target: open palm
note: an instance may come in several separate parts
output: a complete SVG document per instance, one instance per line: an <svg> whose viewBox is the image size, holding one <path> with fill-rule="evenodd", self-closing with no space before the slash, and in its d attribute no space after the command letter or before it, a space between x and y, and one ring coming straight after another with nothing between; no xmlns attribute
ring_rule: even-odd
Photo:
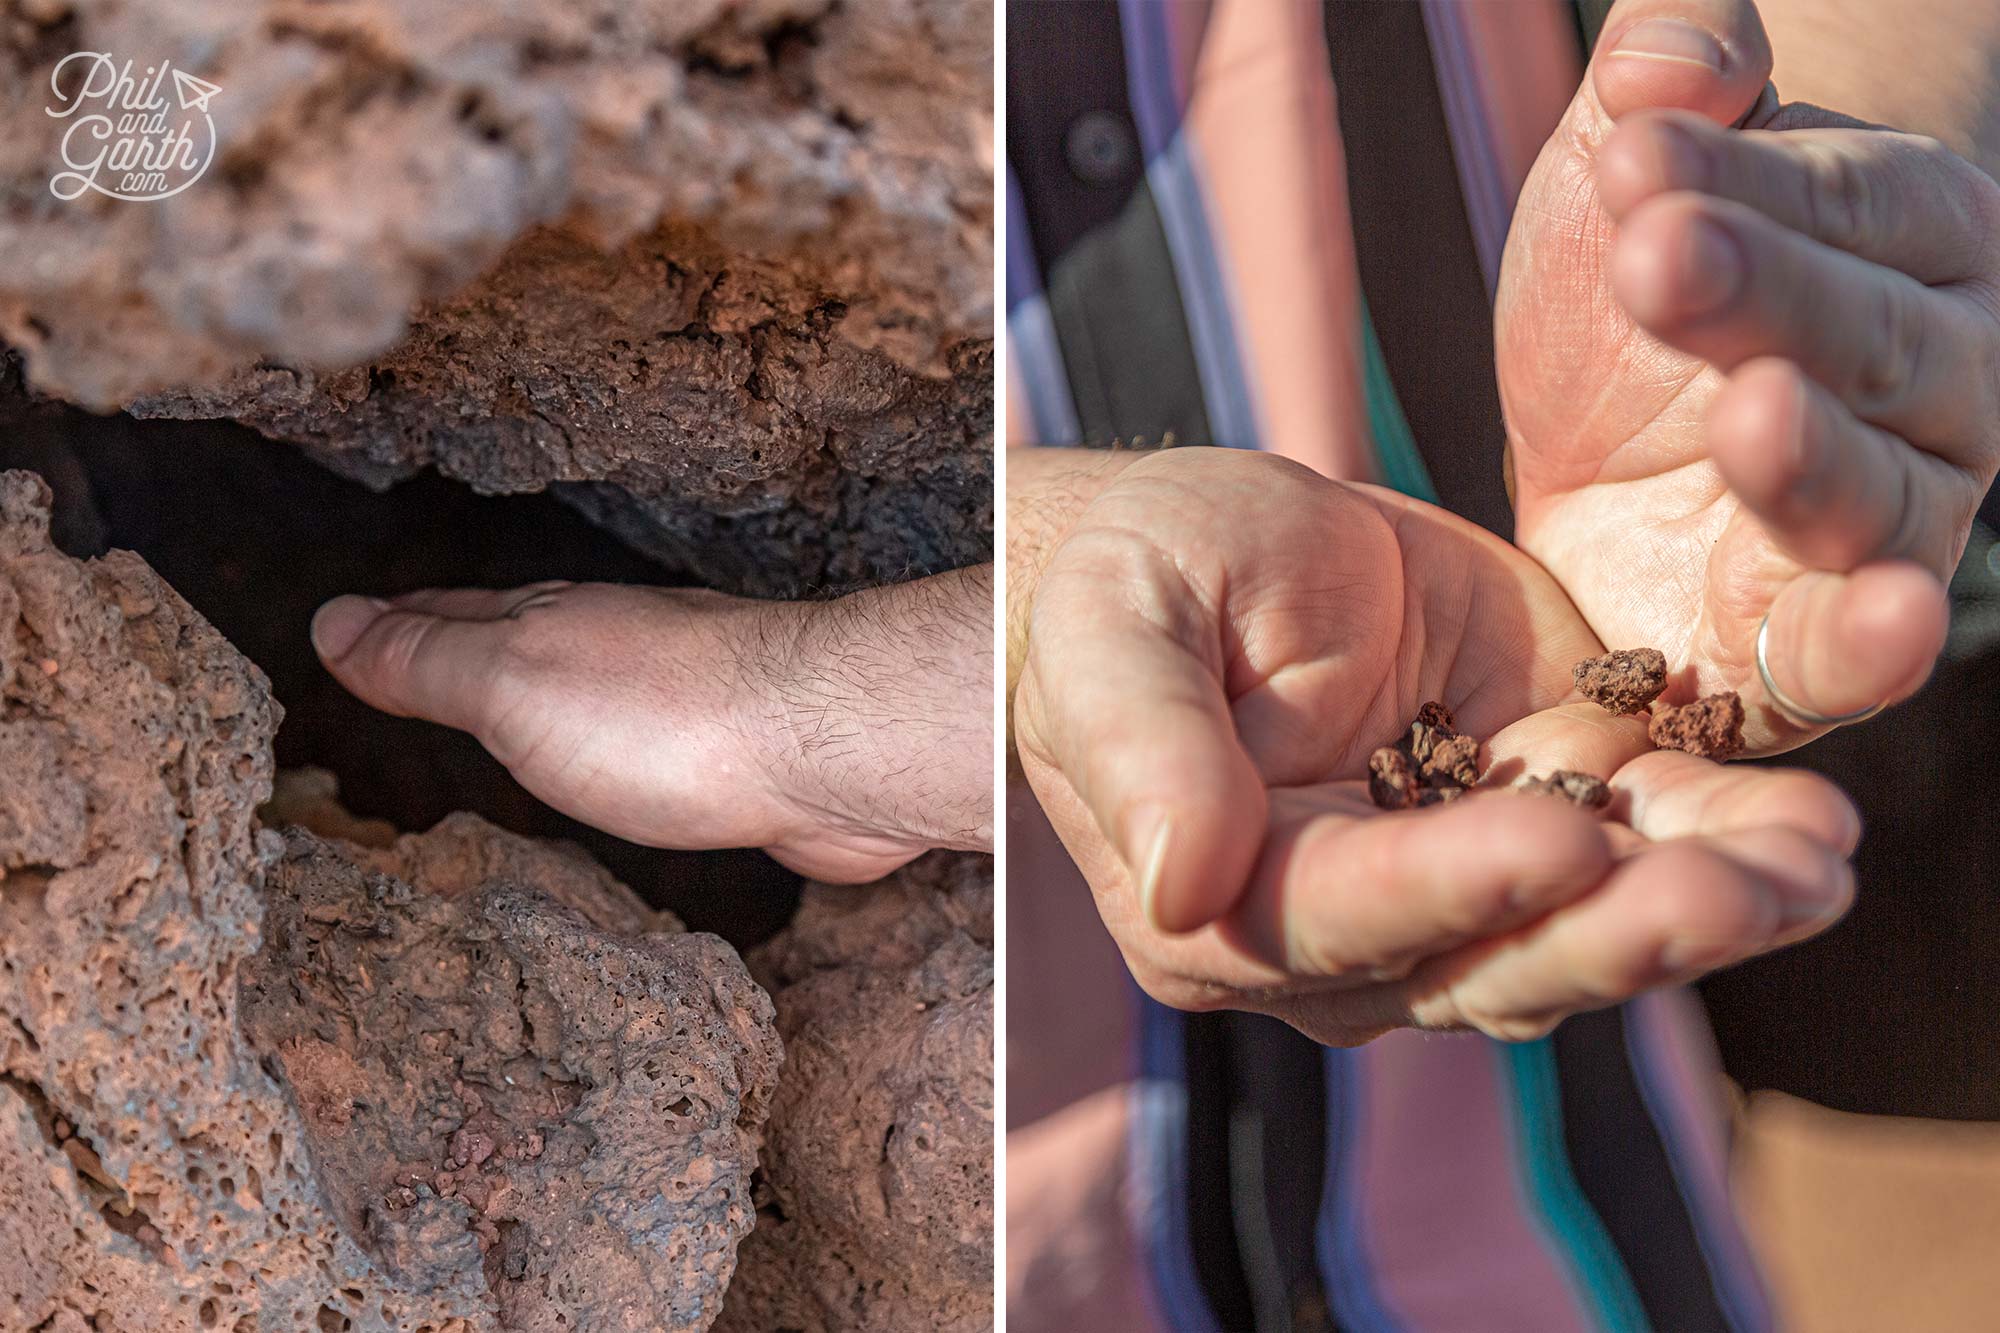
<svg viewBox="0 0 2000 1333"><path fill-rule="evenodd" d="M1569 666L1600 647L1553 579L1519 551L1445 512L1376 488L1335 484L1282 459L1241 451L1180 449L1135 458L1085 509L1041 570L1015 710L1023 770L1097 894L1100 910L1141 983L1170 1004L1264 1008L1324 1041L1361 1041L1401 1022L1471 1025L1502 1036L1532 1035L1562 1016L1780 944L1827 923L1844 906L1854 817L1833 788L1806 775L1733 769L1650 749L1642 722L1570 701ZM1623 827L1546 797L1493 794L1428 809L1382 812L1368 802L1362 778L1370 751L1398 738L1422 702L1445 701L1468 733L1492 738L1483 757L1491 781L1567 767L1611 776Z"/></svg>
<svg viewBox="0 0 2000 1333"><path fill-rule="evenodd" d="M1754 648L1768 615L1767 663L1785 697L1812 714L1849 715L1908 694L1921 684L1944 640L1943 587L2000 458L1991 369L2000 338L1990 231L2000 217L2000 193L1982 173L1930 141L1876 129L1809 107L1781 107L1767 85L1771 56L1748 0L1641 0L1615 10L1584 85L1527 181L1505 255L1497 311L1497 348L1520 543L1555 575L1598 636L1614 647L1657 646L1670 661L1670 702L1728 688L1743 694L1752 751L1783 750L1822 729L1779 708L1758 672Z"/></svg>

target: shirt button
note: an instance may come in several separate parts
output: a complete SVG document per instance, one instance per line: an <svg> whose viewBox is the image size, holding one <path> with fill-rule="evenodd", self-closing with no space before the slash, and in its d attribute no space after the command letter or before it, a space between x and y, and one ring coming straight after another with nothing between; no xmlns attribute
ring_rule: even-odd
<svg viewBox="0 0 2000 1333"><path fill-rule="evenodd" d="M1082 183L1108 186L1125 180L1133 170L1137 159L1137 145L1133 130L1127 119L1111 111L1093 110L1080 115L1071 122L1064 135L1064 152L1070 171Z"/></svg>

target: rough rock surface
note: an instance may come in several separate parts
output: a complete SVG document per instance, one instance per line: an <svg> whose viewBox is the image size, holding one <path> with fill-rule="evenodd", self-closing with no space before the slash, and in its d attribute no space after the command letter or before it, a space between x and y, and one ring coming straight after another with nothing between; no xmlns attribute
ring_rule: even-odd
<svg viewBox="0 0 2000 1333"><path fill-rule="evenodd" d="M1652 648L1614 650L1605 655L1580 661L1573 668L1573 684L1577 691L1609 712L1621 715L1643 713L1665 689L1667 682L1667 664L1663 652Z"/></svg>
<svg viewBox="0 0 2000 1333"><path fill-rule="evenodd" d="M736 1239L751 1223L746 1191L778 1055L768 1002L721 941L672 931L598 870L465 818L375 850L255 831L253 810L271 792L270 745L278 715L263 677L133 555L75 562L47 545L47 489L28 473L0 473L0 1102L0 1329L280 1330L699 1329L712 1320Z"/></svg>
<svg viewBox="0 0 2000 1333"><path fill-rule="evenodd" d="M1667 706L1654 711L1649 721L1649 736L1656 747L1683 751L1704 758L1726 760L1740 753L1744 747L1742 732L1745 715L1740 697L1734 690L1706 696L1677 707Z"/></svg>
<svg viewBox="0 0 2000 1333"><path fill-rule="evenodd" d="M238 418L378 483L431 464L489 491L604 482L617 486L626 524L715 584L760 593L880 579L984 559L991 530L991 0L700 0L640 7L609 0L299 4L262 0L21 0L0 18L0 340L21 350L32 385L70 401L155 415ZM216 84L217 160L195 187L153 203L52 196L62 123L45 115L55 61L79 49L166 61Z"/></svg>
<svg viewBox="0 0 2000 1333"><path fill-rule="evenodd" d="M986 857L934 854L869 887L810 886L795 924L751 955L753 969L774 993L788 1060L768 1126L762 1214L745 1246L719 1329L740 1333L798 1330L802 1333L971 1333L992 1328L993 1145L992 862Z"/></svg>
<svg viewBox="0 0 2000 1333"><path fill-rule="evenodd" d="M494 1327L538 1332L705 1329L718 1314L740 1240L755 1219L750 1190L756 1137L779 1060L769 1004L722 940L699 934L628 935L593 924L515 878L483 879L481 860L460 853L480 832L463 817L438 848L404 838L390 860L453 863L450 886L438 893L356 864L335 845L295 829L269 879L268 943L244 971L242 1025L251 1045L274 1063L303 1120L303 1134L331 1212L378 1264L394 1291L427 1291L467 1316L490 1310ZM532 860L503 847L497 859L520 869Z"/></svg>

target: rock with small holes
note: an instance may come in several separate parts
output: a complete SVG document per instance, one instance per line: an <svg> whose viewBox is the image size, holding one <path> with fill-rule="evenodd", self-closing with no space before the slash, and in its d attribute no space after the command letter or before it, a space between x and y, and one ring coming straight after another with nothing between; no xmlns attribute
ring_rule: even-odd
<svg viewBox="0 0 2000 1333"><path fill-rule="evenodd" d="M67 401L146 416L237 419L376 486L432 468L494 493L572 486L584 508L711 585L770 595L894 578L988 559L992 524L992 0L673 0L527 0L501 5L435 0L291 6L149 0L65 0L0 8L0 194L20 205L0 212L0 341L20 351L31 386ZM70 120L48 115L55 62L82 50L161 60L214 84L215 166L173 199L133 206L91 196L60 206L49 194Z"/></svg>
<svg viewBox="0 0 2000 1333"><path fill-rule="evenodd" d="M467 816L377 849L257 829L254 812L272 793L271 747L280 714L263 676L133 555L76 562L48 544L48 489L29 473L0 473L0 982L0 1329L395 1333L703 1329L716 1317L738 1240L751 1224L750 1175L780 1053L769 1002L724 942L681 931L576 853L505 834Z"/></svg>
<svg viewBox="0 0 2000 1333"><path fill-rule="evenodd" d="M728 1333L985 1333L993 1327L993 1159L992 860L935 852L876 884L864 887L810 885L793 925L751 955L753 968L774 994L788 1059L770 1120L758 1227L745 1243L719 1328Z"/></svg>
<svg viewBox="0 0 2000 1333"><path fill-rule="evenodd" d="M1742 729L1745 717L1740 697L1735 691L1725 691L1703 697L1681 706L1664 706L1654 712L1649 721L1649 735L1656 747L1681 751L1700 757L1723 761L1740 754L1744 747Z"/></svg>

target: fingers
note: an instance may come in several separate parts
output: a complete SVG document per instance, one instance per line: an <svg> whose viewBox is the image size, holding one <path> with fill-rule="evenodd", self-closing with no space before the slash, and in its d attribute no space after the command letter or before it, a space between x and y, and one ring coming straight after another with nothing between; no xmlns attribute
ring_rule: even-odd
<svg viewBox="0 0 2000 1333"><path fill-rule="evenodd" d="M1652 751L1632 761L1613 775L1613 786L1627 797L1626 820L1637 833L1655 842L1781 826L1803 831L1842 856L1853 854L1861 835L1861 820L1852 802L1826 778L1803 770L1721 765L1673 751Z"/></svg>
<svg viewBox="0 0 2000 1333"><path fill-rule="evenodd" d="M1779 691L1800 706L1826 716L1839 716L1904 699L1922 685L1943 646L1949 615L1945 589L1936 576L1906 561L1866 565L1847 575L1819 572L1805 573L1784 588L1770 607L1765 659ZM1759 706L1784 714L1759 681L1745 694L1746 708Z"/></svg>
<svg viewBox="0 0 2000 1333"><path fill-rule="evenodd" d="M1759 356L1785 356L1864 419L1914 441L1981 441L1990 402L1991 321L1965 298L1816 242L1736 202L1681 191L1651 197L1625 218L1613 247L1610 270L1614 294L1635 321L1664 342L1729 371Z"/></svg>
<svg viewBox="0 0 2000 1333"><path fill-rule="evenodd" d="M1565 770L1608 776L1652 748L1645 716L1613 716L1594 703L1572 702L1542 710L1505 727L1490 739L1483 781L1491 785L1510 785L1523 778Z"/></svg>
<svg viewBox="0 0 2000 1333"><path fill-rule="evenodd" d="M1019 691L1017 729L1024 760L1033 754L1067 781L1126 866L1143 918L1162 931L1187 932L1215 920L1234 904L1256 859L1266 826L1265 784L1239 741L1217 669L1196 646L1205 636L1172 572L1143 561L1087 549L1069 551L1065 565L1045 572L1034 607L1030 656Z"/></svg>
<svg viewBox="0 0 2000 1333"><path fill-rule="evenodd" d="M1418 960L1525 922L1573 900L1599 883L1611 865L1611 850L1599 820L1561 801L1493 794L1398 815L1313 815L1272 832L1242 904L1230 920L1231 931L1251 954L1296 975L1317 978L1400 975Z"/></svg>
<svg viewBox="0 0 2000 1333"><path fill-rule="evenodd" d="M1472 1027L1507 1040L1540 1036L1570 1013L1617 1003L1651 987L1684 981L1824 929L1843 913L1853 894L1852 873L1843 857L1811 835L1788 827L1762 827L1636 848L1613 872L1603 887L1573 906L1501 940L1474 945L1420 968L1402 987L1409 1012L1423 1025Z"/></svg>
<svg viewBox="0 0 2000 1333"><path fill-rule="evenodd" d="M2000 185L1934 139L1874 129L1820 128L1776 132L1727 130L1686 112L1639 114L1617 126L1598 157L1598 190L1608 212L1621 221L1646 201L1664 193L1691 190L1739 203L1819 243L1903 272L1928 285L1988 276L1993 262L1992 230L2000 216Z"/></svg>
<svg viewBox="0 0 2000 1333"><path fill-rule="evenodd" d="M1772 54L1754 5L1747 0L1629 0L1613 9L1606 22L1587 77L1572 108L1567 130L1587 146L1601 143L1617 119L1645 108L1674 108L1689 111L1720 124L1733 124L1754 106L1770 77Z"/></svg>
<svg viewBox="0 0 2000 1333"><path fill-rule="evenodd" d="M312 641L324 664L347 690L375 708L398 715L419 717L464 730L479 732L494 680L494 664L510 624L500 610L534 594L528 589L509 593L424 594L412 600L425 605L449 605L467 612L492 611L490 618L459 618L370 598L343 595L321 607L312 624Z"/></svg>
<svg viewBox="0 0 2000 1333"><path fill-rule="evenodd" d="M1865 561L1896 558L1914 559L1942 577L1956 564L1959 533L1984 490L1973 474L1863 421L1789 361L1765 357L1740 366L1711 404L1705 429L1712 459L1730 488L1786 552L1810 568L1847 572Z"/></svg>

